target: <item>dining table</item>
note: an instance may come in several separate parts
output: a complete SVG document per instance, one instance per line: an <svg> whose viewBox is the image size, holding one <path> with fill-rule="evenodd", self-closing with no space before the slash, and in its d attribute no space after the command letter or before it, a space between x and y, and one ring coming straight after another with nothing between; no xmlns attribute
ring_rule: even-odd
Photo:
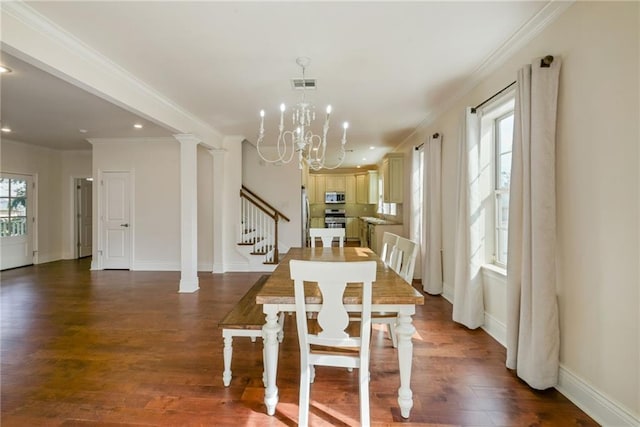
<svg viewBox="0 0 640 427"><path fill-rule="evenodd" d="M264 401L269 415L274 415L279 398L276 382L279 345L278 335L281 327L278 322L279 312L295 312L294 283L290 276L289 261L294 260L341 262L377 261L376 281L372 285L372 312L397 313L396 328L400 386L398 390L398 404L403 418L408 418L413 404L412 392L410 388L413 351L412 337L415 331L412 321L416 305L424 305L424 296L411 285L403 280L398 274L381 260L371 249L363 247L320 247L312 248L290 248L256 296L256 303L262 305L265 316L263 331L265 377L266 383ZM307 287L305 299L309 311L319 310L321 302L321 295L315 284L316 290ZM356 305L361 302L361 293L357 291L357 285L349 285L344 292L343 299L344 305Z"/></svg>

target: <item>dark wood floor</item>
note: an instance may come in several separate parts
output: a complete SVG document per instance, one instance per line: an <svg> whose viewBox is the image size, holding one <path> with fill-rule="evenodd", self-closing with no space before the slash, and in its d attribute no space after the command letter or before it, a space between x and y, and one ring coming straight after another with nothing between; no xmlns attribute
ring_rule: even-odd
<svg viewBox="0 0 640 427"><path fill-rule="evenodd" d="M274 417L266 416L263 403L261 342L252 343L246 338L235 339L232 383L228 389L222 385L222 338L216 324L260 275L255 273L200 274L200 291L194 294L177 294L179 274L169 272L88 271L89 259L52 263L6 271L1 273L1 426L260 426L297 425L298 352L294 318L289 318L285 326L285 339L281 347L278 380L281 401ZM413 379L414 407L409 421L401 420L397 404L398 370L394 349L382 331L373 331L371 372L371 412L373 425L472 426L592 426L597 424L555 390L537 392L530 389L504 367L505 350L483 331L470 331L451 322L451 305L441 297L426 296L425 307L419 307L414 322L418 332L414 339ZM358 425L357 372L319 368L312 389L311 425L337 426Z"/></svg>

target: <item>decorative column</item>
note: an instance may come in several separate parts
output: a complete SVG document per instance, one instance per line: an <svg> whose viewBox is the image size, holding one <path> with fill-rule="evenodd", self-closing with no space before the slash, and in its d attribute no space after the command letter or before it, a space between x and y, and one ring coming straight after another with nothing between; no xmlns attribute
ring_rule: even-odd
<svg viewBox="0 0 640 427"><path fill-rule="evenodd" d="M199 289L199 283L197 273L197 204L197 147L201 140L191 134L179 134L173 136L180 142L180 168L181 238L181 277L179 287L179 293L193 293Z"/></svg>

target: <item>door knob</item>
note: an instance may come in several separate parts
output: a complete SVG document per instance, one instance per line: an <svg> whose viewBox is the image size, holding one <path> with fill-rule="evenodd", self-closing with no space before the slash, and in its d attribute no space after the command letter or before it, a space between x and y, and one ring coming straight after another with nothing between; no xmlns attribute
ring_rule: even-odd
<svg viewBox="0 0 640 427"><path fill-rule="evenodd" d="M129 227L129 224L122 224L119 226L124 227Z"/></svg>

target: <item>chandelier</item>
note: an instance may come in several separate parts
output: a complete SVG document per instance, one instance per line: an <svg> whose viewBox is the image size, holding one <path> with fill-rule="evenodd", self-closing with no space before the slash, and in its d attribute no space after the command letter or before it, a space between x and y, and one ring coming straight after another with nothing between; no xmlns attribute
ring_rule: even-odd
<svg viewBox="0 0 640 427"><path fill-rule="evenodd" d="M284 124L286 108L284 103L280 105L280 113L279 132L275 151L278 157L268 158L263 152L265 146L264 141L264 120L265 114L264 110L260 110L260 127L257 142L257 151L261 159L269 163L288 163L292 161L296 152L300 170L305 162L311 170L330 169L335 169L343 163L345 157L346 131L348 127L348 123L344 121L342 138L338 153L338 163L330 166L325 163L326 159L327 133L329 129L329 121L332 109L329 104L326 108L326 114L321 136L313 133L310 127L316 117L314 106L306 101L306 89L305 70L311 59L304 57L296 58L296 62L302 69L302 99L294 106L291 114L292 130L285 130Z"/></svg>

